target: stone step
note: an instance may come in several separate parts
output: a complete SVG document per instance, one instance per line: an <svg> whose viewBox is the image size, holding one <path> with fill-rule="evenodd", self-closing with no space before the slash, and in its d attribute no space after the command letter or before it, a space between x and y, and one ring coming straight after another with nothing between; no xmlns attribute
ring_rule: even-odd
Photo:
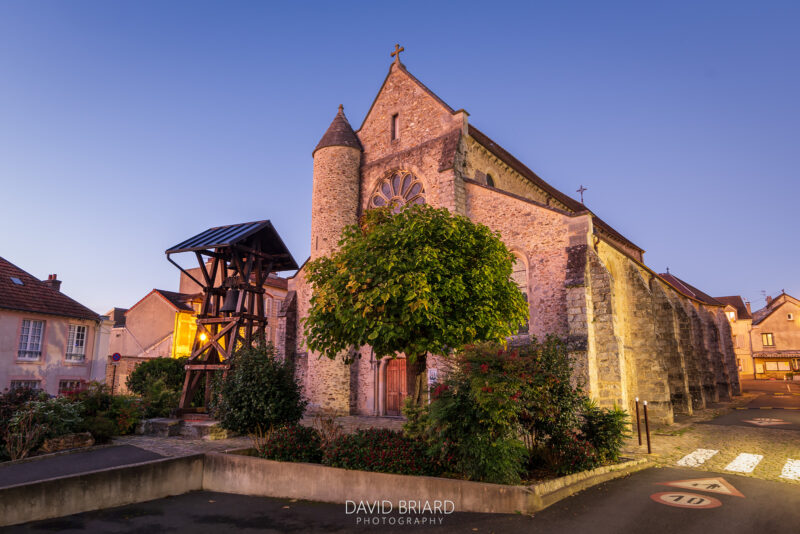
<svg viewBox="0 0 800 534"><path fill-rule="evenodd" d="M135 433L141 435L149 435L163 437L168 437L180 435L181 420L173 418L154 418L152 419L144 419L138 423Z"/></svg>

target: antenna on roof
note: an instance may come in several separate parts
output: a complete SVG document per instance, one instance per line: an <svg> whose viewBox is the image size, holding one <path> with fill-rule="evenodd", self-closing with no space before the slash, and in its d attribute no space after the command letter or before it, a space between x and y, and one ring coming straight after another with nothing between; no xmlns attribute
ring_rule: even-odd
<svg viewBox="0 0 800 534"><path fill-rule="evenodd" d="M669 274L670 274L670 271L668 265L666 268L666 273Z"/></svg>

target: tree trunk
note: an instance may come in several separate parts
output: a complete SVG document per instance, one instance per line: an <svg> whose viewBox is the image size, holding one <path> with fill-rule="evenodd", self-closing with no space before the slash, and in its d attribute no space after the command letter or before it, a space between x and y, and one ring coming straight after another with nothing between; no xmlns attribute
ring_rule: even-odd
<svg viewBox="0 0 800 534"><path fill-rule="evenodd" d="M413 382L409 380L413 386L413 401L416 406L420 407L424 406L427 401L427 354L417 355L414 363L409 366L408 371L409 378L413 378Z"/></svg>

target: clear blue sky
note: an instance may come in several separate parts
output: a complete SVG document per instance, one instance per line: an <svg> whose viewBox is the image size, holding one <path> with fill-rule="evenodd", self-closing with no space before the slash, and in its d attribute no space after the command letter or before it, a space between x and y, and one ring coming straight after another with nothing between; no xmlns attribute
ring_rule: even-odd
<svg viewBox="0 0 800 534"><path fill-rule="evenodd" d="M741 294L761 307L761 291L800 293L798 236L800 88L800 2L535 2L324 2L205 2L5 1L0 11L0 255L38 277L57 272L67 294L99 312L132 305L152 288L177 289L178 271L165 260L164 249L210 226L270 218L299 263L306 259L310 248L311 152L341 103L357 128L387 72L394 43L405 45L403 60L409 70L455 108L466 108L475 124L557 188L574 196L579 184L587 185L586 205L647 251L645 261L660 273L665 268L713 295Z"/></svg>

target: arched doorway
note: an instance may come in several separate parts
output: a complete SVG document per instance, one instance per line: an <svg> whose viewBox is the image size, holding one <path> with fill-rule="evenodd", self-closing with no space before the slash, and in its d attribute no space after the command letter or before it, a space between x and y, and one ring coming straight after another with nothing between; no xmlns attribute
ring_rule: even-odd
<svg viewBox="0 0 800 534"><path fill-rule="evenodd" d="M386 415L395 416L401 415L401 409L408 393L407 388L406 358L395 358L388 361L386 368Z"/></svg>

